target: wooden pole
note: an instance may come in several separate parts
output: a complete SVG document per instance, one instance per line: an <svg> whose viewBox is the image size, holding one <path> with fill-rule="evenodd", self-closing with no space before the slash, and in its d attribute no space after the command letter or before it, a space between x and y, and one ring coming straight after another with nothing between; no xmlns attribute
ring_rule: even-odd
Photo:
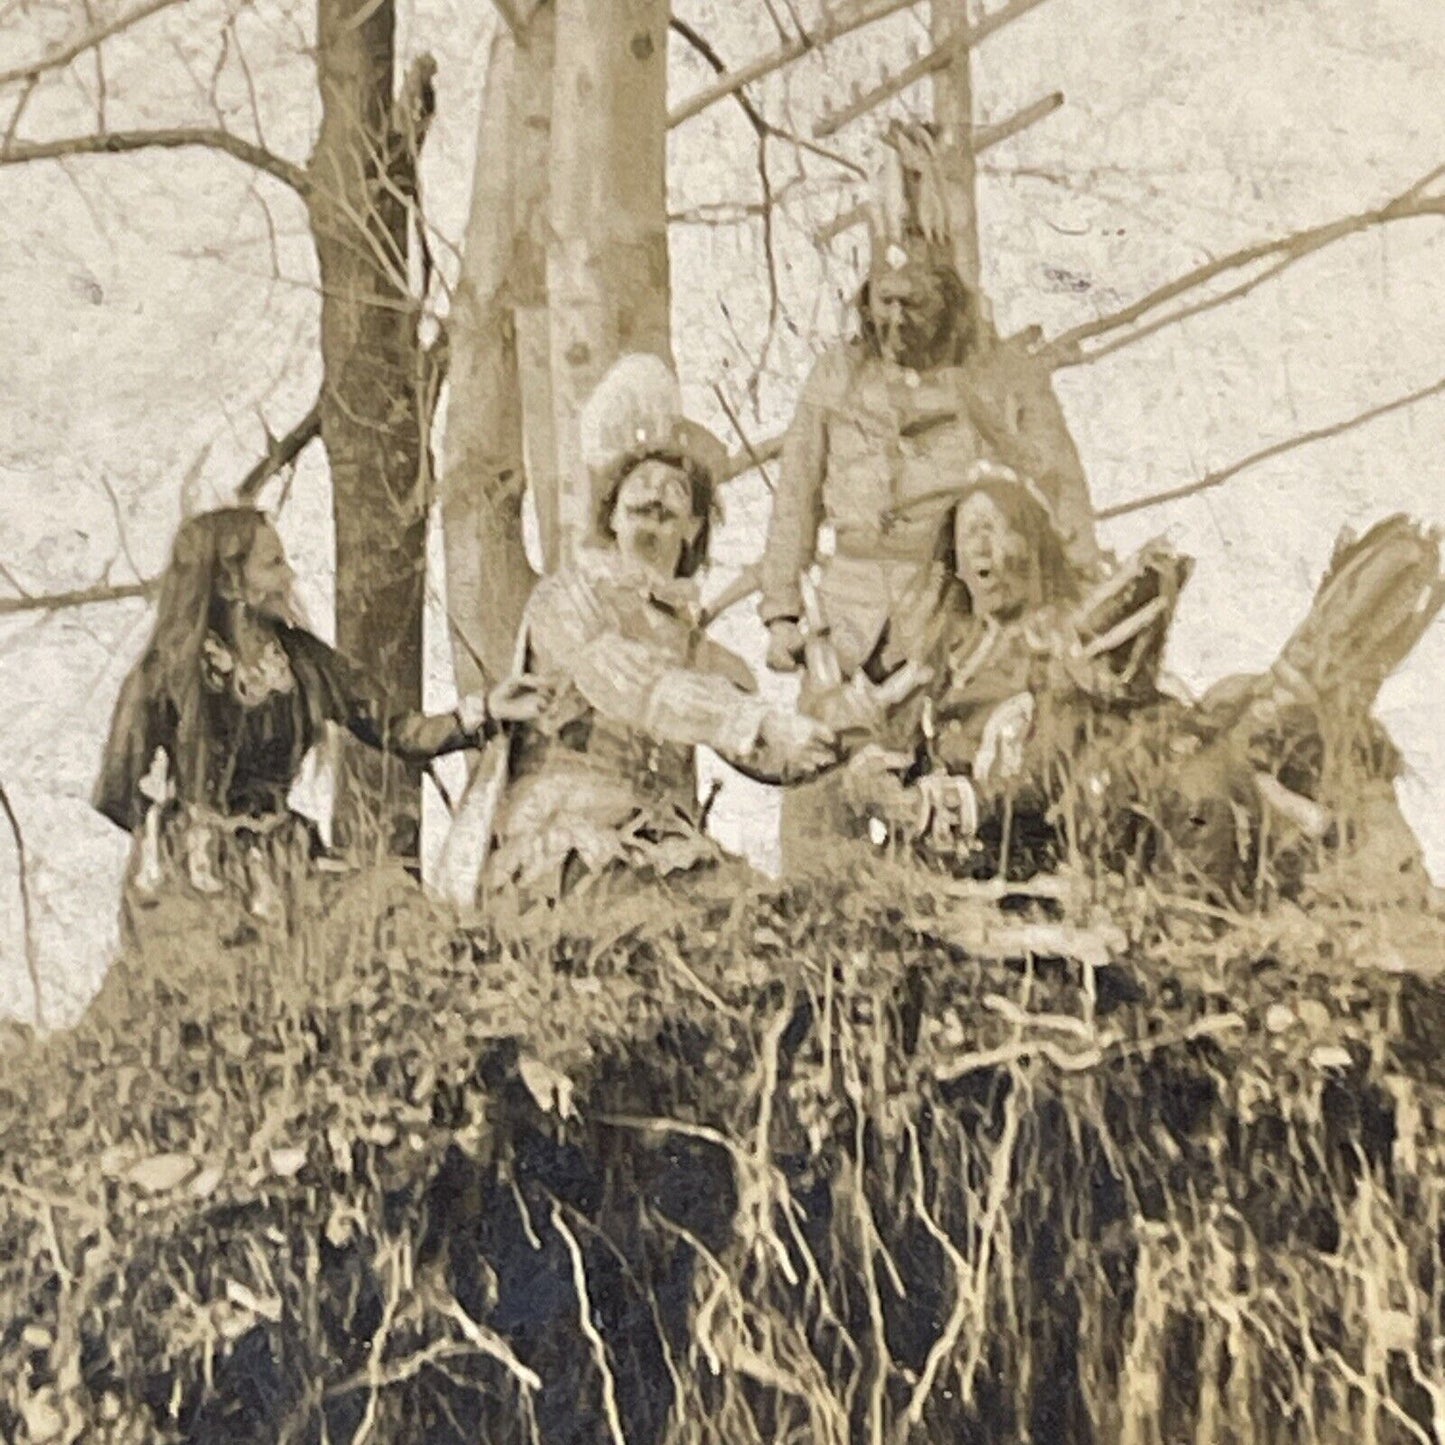
<svg viewBox="0 0 1445 1445"><path fill-rule="evenodd" d="M970 30L966 0L931 0L930 32L936 50L949 52L949 63L933 75L933 111L943 150L945 191L956 266L961 277L972 287L978 286L980 269L973 112L972 49L968 44L954 42Z"/></svg>

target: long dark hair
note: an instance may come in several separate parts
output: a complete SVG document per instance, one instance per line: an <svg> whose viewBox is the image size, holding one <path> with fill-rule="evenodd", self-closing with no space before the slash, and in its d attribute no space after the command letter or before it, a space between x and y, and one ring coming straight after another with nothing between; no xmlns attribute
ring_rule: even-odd
<svg viewBox="0 0 1445 1445"><path fill-rule="evenodd" d="M613 520L620 491L627 478L639 467L650 461L655 461L681 472L687 480L692 515L701 520L696 536L683 548L675 574L680 578L692 578L700 569L708 558L714 503L714 480L710 471L695 459L676 450L658 449L629 456L615 468L600 491L594 521L597 534L605 538L615 538Z"/></svg>
<svg viewBox="0 0 1445 1445"><path fill-rule="evenodd" d="M206 636L213 630L225 631L230 607L241 596L241 574L259 533L271 524L264 513L252 508L231 506L200 514L183 521L174 539L171 558L160 586L155 624L139 665L152 698L173 712L178 751L192 777L199 777L204 743L202 717L202 670Z"/></svg>

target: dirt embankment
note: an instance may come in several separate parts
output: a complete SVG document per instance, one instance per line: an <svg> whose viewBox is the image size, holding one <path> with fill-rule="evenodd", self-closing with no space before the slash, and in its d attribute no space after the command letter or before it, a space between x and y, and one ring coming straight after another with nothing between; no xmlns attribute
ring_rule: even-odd
<svg viewBox="0 0 1445 1445"><path fill-rule="evenodd" d="M85 1023L0 1063L0 1297L0 1435L19 1441L643 1442L1062 1441L1399 1441L1444 1439L1440 1118L1445 918L1332 903L1243 917L1179 899L996 893L873 862L828 884L662 895L576 910L520 941L500 925L466 929L386 879L341 890L297 938L223 948L207 938L116 973Z"/></svg>

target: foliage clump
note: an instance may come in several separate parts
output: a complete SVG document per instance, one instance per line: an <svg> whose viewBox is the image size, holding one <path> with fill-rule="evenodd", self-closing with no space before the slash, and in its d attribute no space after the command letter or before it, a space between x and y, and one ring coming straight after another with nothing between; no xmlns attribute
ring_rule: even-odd
<svg viewBox="0 0 1445 1445"><path fill-rule="evenodd" d="M398 879L370 876L333 887L288 940L181 940L172 954L121 963L82 1025L13 1053L0 1064L0 1298L0 1434L21 1441L719 1441L1405 1441L1443 1438L1440 1073L1442 914L1388 911L1325 895L1247 915L1179 896L1048 879L1012 884L954 880L875 855L792 885L687 883L565 906L539 926L458 922Z"/></svg>

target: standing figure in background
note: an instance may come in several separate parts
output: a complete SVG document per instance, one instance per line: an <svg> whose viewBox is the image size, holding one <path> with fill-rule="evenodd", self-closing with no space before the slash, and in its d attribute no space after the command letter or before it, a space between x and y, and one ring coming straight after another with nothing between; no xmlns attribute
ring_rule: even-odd
<svg viewBox="0 0 1445 1445"><path fill-rule="evenodd" d="M807 381L785 444L762 566L760 614L769 631L768 665L778 670L794 670L805 656L801 575L817 566L819 602L842 672L850 676L873 652L885 621L931 561L938 522L976 462L992 459L1034 479L1053 513L1072 565L1087 574L1098 564L1091 505L1082 466L1047 377L1016 344L1002 342L991 332L979 297L955 270L930 137L924 128L899 126L890 136L889 160L874 210L870 276L859 299L859 337L823 353Z"/></svg>
<svg viewBox="0 0 1445 1445"><path fill-rule="evenodd" d="M294 597L294 578L279 536L263 512L229 507L192 517L181 525L161 587L156 622L145 651L126 679L116 708L94 799L97 810L140 841L126 888L124 915L130 942L138 942L139 909L150 904L164 930L164 899L238 903L254 920L272 922L285 918L285 882L317 851L316 829L289 804L306 756L332 723L346 728L362 742L416 763L478 744L504 721L534 714L539 698L529 684L508 681L491 694L466 697L453 713L432 716L388 704L384 688L304 627Z"/></svg>
<svg viewBox="0 0 1445 1445"><path fill-rule="evenodd" d="M784 783L812 775L836 761L832 734L823 723L763 703L748 665L706 636L695 576L707 559L716 478L727 455L721 443L682 415L678 383L665 363L650 354L622 357L590 398L582 417L583 445L595 495L595 540L558 571L539 582L526 609L519 649L526 669L553 691L550 703L513 738L510 775L500 806L488 869L489 887L515 893L525 904L550 902L588 881L638 875L656 878L687 873L720 860L697 799L695 749L706 746L752 777Z"/></svg>
<svg viewBox="0 0 1445 1445"><path fill-rule="evenodd" d="M979 462L996 462L1034 479L1053 515L1071 565L1082 575L1094 575L1100 563L1086 478L1048 376L1017 342L1002 342L992 331L981 299L956 270L932 136L923 126L895 126L872 218L870 275L860 295L858 336L823 353L808 378L785 442L762 564L760 615L768 630L768 666L792 672L823 642L844 679L855 674L876 650L886 622L916 589L931 563L940 520ZM781 851L787 869L810 866L837 806L835 777L785 798L781 812ZM807 712L814 692L833 678L816 677L810 661L799 704Z"/></svg>

